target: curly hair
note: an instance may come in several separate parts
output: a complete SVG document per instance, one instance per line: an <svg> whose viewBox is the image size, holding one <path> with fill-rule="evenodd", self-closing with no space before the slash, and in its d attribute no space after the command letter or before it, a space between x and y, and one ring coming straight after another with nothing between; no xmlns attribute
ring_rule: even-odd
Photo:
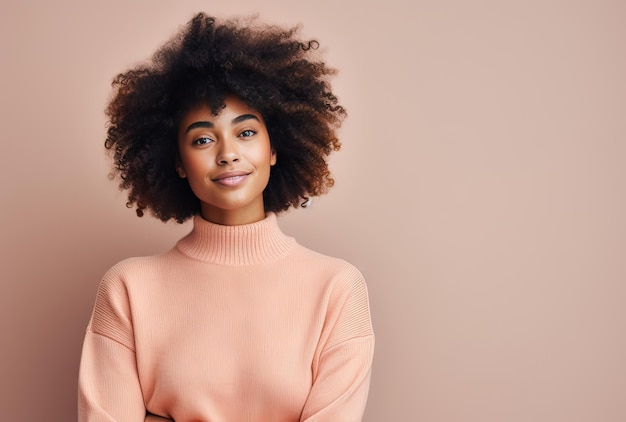
<svg viewBox="0 0 626 422"><path fill-rule="evenodd" d="M174 219L180 223L200 211L200 201L193 193L186 179L181 179L176 172L178 153L177 132L181 117L194 106L206 103L216 116L224 108L226 96L235 96L262 115L269 133L271 146L279 158L271 170L269 182L263 193L265 211L280 212L299 205L309 197L324 194L334 183L328 168L327 156L341 147L336 132L347 114L332 92L328 78L336 72L316 57L314 51L320 46L316 40L304 41L298 38L299 26L288 29L258 23L255 18L218 22L215 18L199 13L185 25L181 31L157 50L150 60L116 76L112 82L113 96L106 109L108 124L105 146L114 159L111 177L120 176L120 190L128 190L128 208L135 206L137 215L141 217L146 209L163 221Z"/></svg>

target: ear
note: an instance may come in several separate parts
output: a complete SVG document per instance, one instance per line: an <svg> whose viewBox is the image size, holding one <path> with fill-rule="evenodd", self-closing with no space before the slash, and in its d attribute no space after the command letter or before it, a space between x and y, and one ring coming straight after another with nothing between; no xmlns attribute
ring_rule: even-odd
<svg viewBox="0 0 626 422"><path fill-rule="evenodd" d="M270 166L274 166L275 165L277 161L277 157L276 152L273 148L271 152L270 162Z"/></svg>
<svg viewBox="0 0 626 422"><path fill-rule="evenodd" d="M186 178L187 176L181 161L177 159L176 170L180 178Z"/></svg>

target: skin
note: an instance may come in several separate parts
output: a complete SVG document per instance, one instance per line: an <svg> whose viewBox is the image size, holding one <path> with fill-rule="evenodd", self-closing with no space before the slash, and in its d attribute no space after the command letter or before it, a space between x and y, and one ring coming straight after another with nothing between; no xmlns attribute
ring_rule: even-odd
<svg viewBox="0 0 626 422"><path fill-rule="evenodd" d="M271 167L276 163L276 155L271 146L268 132L261 114L235 97L226 97L225 106L216 117L208 106L202 105L192 108L182 117L178 132L178 142L180 158L176 169L180 177L187 178L191 189L201 202L201 214L203 218L216 224L229 225L251 224L265 218L263 192L269 181Z"/></svg>

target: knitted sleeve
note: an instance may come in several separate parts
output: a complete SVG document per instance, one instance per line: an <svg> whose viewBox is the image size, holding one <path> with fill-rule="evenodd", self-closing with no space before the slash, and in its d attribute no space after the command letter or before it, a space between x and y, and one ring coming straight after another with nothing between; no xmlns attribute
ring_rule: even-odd
<svg viewBox="0 0 626 422"><path fill-rule="evenodd" d="M104 278L100 284L92 317L87 330L83 346L79 375L78 422L144 422L146 412L137 372L131 313L127 291L120 277L111 270Z"/></svg>
<svg viewBox="0 0 626 422"><path fill-rule="evenodd" d="M368 394L374 347L374 336L371 322L366 284L361 274L350 265L335 282L329 299L326 319L320 340L319 352L313 363L313 385L304 407L301 419L304 422L340 421L344 422L361 421L365 407Z"/></svg>

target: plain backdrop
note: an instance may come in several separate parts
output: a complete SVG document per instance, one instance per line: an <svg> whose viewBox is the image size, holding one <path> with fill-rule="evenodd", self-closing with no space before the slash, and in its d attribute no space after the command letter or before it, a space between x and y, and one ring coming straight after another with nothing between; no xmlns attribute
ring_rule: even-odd
<svg viewBox="0 0 626 422"><path fill-rule="evenodd" d="M2 1L0 8L1 241L0 348L0 419L10 421L75 421L77 372L83 336L100 278L107 268L127 256L153 254L167 249L191 227L136 217L107 175L110 167L104 153L105 119L103 113L113 76L147 57L197 11L228 17L259 13L263 21L285 25L303 24L302 35L318 39L328 64L340 70L333 86L350 114L340 133L345 147L330 160L337 187L307 209L288 213L279 220L283 229L308 247L346 259L361 269L368 282L377 346L366 421L489 422L565 421L624 422L626 413L626 3L619 0L522 0L252 1L82 1Z"/></svg>

